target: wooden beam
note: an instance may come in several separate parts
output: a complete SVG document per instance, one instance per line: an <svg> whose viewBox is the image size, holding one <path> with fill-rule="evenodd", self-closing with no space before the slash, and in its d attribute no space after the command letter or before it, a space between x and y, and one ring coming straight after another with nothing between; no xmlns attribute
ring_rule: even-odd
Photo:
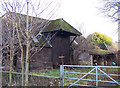
<svg viewBox="0 0 120 88"><path fill-rule="evenodd" d="M76 38L77 37L76 35L70 43L70 47L71 45Z"/></svg>
<svg viewBox="0 0 120 88"><path fill-rule="evenodd" d="M91 66L93 66L93 57L94 56L90 55L91 62Z"/></svg>

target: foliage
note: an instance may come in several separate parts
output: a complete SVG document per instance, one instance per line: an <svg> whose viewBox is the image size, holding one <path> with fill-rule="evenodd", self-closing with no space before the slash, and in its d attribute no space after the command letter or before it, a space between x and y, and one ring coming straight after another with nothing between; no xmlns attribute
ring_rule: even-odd
<svg viewBox="0 0 120 88"><path fill-rule="evenodd" d="M100 47L96 46L93 47L96 49L100 49Z"/></svg>
<svg viewBox="0 0 120 88"><path fill-rule="evenodd" d="M106 45L109 46L111 46L113 42L111 38L106 35L96 32L94 32L94 33L90 35L87 37L88 41L98 46L102 49L106 49Z"/></svg>
<svg viewBox="0 0 120 88"><path fill-rule="evenodd" d="M90 52L90 53L103 55L105 54L109 54L110 53L106 50L98 49L93 49L88 51Z"/></svg>

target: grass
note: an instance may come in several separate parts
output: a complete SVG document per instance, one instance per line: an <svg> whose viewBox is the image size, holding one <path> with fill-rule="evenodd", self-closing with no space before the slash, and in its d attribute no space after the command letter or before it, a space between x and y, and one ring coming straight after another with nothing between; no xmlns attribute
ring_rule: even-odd
<svg viewBox="0 0 120 88"><path fill-rule="evenodd" d="M33 74L47 76L56 77L60 78L60 69L52 69L50 70L45 70L36 72L32 72ZM65 71L74 72L87 73L94 68L65 68ZM80 74L66 73L66 77L75 78L80 78L85 74L80 75ZM92 84L95 85L95 82L90 82L90 83L86 81L81 80L76 84L86 85L86 83ZM112 73L118 71L115 69L106 69L102 68L101 70L104 70L102 71L109 73L107 72ZM87 79L96 80L96 76L94 75L88 75L83 79ZM64 79L64 82L67 83L74 83L74 82L78 80L76 79L72 80L74 79ZM104 80L110 80L107 76L103 75L105 76L99 76L98 75L99 79ZM104 74L102 72L98 71L98 74ZM96 70L95 70L93 71L92 72L92 73L96 73ZM67 85L65 84L65 86L69 86Z"/></svg>
<svg viewBox="0 0 120 88"><path fill-rule="evenodd" d="M36 72L32 72L32 74L40 75L47 76L56 77L60 78L60 70L58 69L52 69L50 70L45 70ZM74 72L72 71L77 72L81 72L85 73L89 72L92 68L76 68L66 69L65 67L65 71ZM78 74L66 73L67 78L68 77L75 78L79 78L83 76L83 75ZM72 80L74 79L64 79L64 82L67 83L74 83L74 82L78 80L76 79ZM77 82L77 84L81 84L84 85L88 82L87 81L79 80L81 81ZM84 78L86 79L95 79L95 76L88 76L86 77ZM68 86L66 83L65 86ZM92 72L95 73L95 71Z"/></svg>
<svg viewBox="0 0 120 88"><path fill-rule="evenodd" d="M32 72L32 74L39 75L47 76L56 77L60 78L60 70L58 69L52 69L50 70L45 70L36 72Z"/></svg>
<svg viewBox="0 0 120 88"><path fill-rule="evenodd" d="M38 71L34 72L31 72L31 74L40 75L47 76L58 77L59 79L60 75L60 69L48 69L50 70L47 69L45 70ZM74 72L87 73L94 68L72 68L70 69L65 69L65 71ZM109 70L105 69L102 69L103 71L109 73L107 72L112 73L113 73L117 71L116 69L107 69ZM69 77L77 77L79 76L76 76L80 74L67 73L65 74ZM98 74L102 74L102 72L98 71ZM92 72L92 73L96 73L96 70L95 70L93 71Z"/></svg>
<svg viewBox="0 0 120 88"><path fill-rule="evenodd" d="M60 78L60 69L45 69L47 70L43 70L34 72L28 73L28 75L34 75L32 76L37 75L47 76ZM94 68L65 68L65 71L74 72L87 73L92 69ZM80 78L85 74L80 75L80 74L66 73L66 76L72 78ZM119 70L113 69L106 69L102 68L103 71L107 73L108 73L108 72L112 74L113 73ZM81 80L76 84L86 85L87 83L93 85L91 84L95 84L95 82L89 82ZM94 75L88 75L83 79L87 79L96 80L96 76ZM76 79L72 80L74 79L64 79L64 82L67 83L74 83L74 82L78 80ZM99 76L98 75L99 79L104 80L110 80L107 76L103 75L105 76ZM18 74L23 74L21 73L15 72L11 72L15 75ZM95 70L91 73L96 73L96 70ZM102 74L99 70L98 73L98 74ZM8 73L10 72L4 71L2 72ZM120 82L120 80L115 80L118 81ZM67 85L65 84L65 86L69 86Z"/></svg>
<svg viewBox="0 0 120 88"><path fill-rule="evenodd" d="M48 69L50 70L47 69L45 70L38 71L34 72L31 72L31 74L38 75L49 76L56 77L60 77L60 69ZM76 68L74 69L65 69L65 71L73 72L71 71L78 72L87 72L91 70L91 68L86 68L88 69L84 68L79 69L81 68ZM74 74L68 74L68 76L71 76L74 77L78 75ZM93 73L95 72L94 70Z"/></svg>
<svg viewBox="0 0 120 88"><path fill-rule="evenodd" d="M32 74L40 75L47 76L56 77L60 78L60 70L58 69L53 69L51 70L47 70L35 72L32 72ZM67 83L72 83L76 81L77 80L65 79L64 82ZM68 76L72 77L76 77L78 75L72 74L68 74ZM81 80L81 81L78 82L78 84L83 84L85 82ZM68 70L72 72L74 70ZM79 70L78 68L77 72ZM67 86L66 84L65 86Z"/></svg>

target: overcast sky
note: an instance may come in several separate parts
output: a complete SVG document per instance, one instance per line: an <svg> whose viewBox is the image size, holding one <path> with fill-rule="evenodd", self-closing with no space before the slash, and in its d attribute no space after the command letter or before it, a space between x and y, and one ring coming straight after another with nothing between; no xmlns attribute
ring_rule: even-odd
<svg viewBox="0 0 120 88"><path fill-rule="evenodd" d="M95 32L99 32L103 34L105 34L112 38L114 42L118 40L118 37L116 33L117 27L117 23L111 22L113 21L108 18L107 18L101 13L100 12L98 9L98 7L102 4L100 4L99 0L62 0L61 11L62 11L61 16L62 17L68 22L76 28L81 28L81 32L82 32L84 36L86 36L90 34Z"/></svg>
<svg viewBox="0 0 120 88"><path fill-rule="evenodd" d="M95 32L99 32L103 34L105 34L112 38L114 42L117 41L118 41L118 35L116 34L117 28L117 23L112 22L112 20L104 16L98 9L99 6L101 6L101 2L100 4L99 0L62 0L61 5L59 11L60 9L60 13L56 15L58 16L55 18L64 18L64 20L65 20L73 26L81 31L83 35L83 36L87 37L86 36Z"/></svg>

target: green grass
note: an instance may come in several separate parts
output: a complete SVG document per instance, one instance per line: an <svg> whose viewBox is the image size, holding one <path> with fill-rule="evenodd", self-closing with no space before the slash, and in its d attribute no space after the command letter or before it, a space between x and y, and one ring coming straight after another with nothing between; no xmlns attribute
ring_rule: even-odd
<svg viewBox="0 0 120 88"><path fill-rule="evenodd" d="M56 77L60 78L60 69L53 69L51 70L47 70L35 72L32 72L32 74L47 76ZM72 71L77 72L81 72L85 73L89 72L92 68L77 68L73 69L65 69L65 71L74 72ZM67 78L68 77L75 78L81 78L79 77L84 76L79 74L66 73ZM78 80L75 79L73 80L74 79L64 79L64 82L67 83L73 83ZM80 80L80 81L76 83L78 84L82 84L83 86L86 82L87 84L87 81ZM85 79L95 79L95 77L93 76L89 76L85 77ZM69 86L67 85L65 84L65 86ZM95 72L94 70L93 73Z"/></svg>
<svg viewBox="0 0 120 88"><path fill-rule="evenodd" d="M120 69L110 68L109 71L111 72L120 70Z"/></svg>
<svg viewBox="0 0 120 88"><path fill-rule="evenodd" d="M44 70L40 71L32 72L29 74L40 75L47 76L58 77L59 79L60 75L60 69L50 69L48 70ZM65 69L65 71L74 72L87 73L92 69L94 68L76 68L74 69ZM66 72L67 77L72 77L77 78L75 77L80 77L80 75L79 74L67 73ZM111 69L105 70L107 69L102 69L103 71L109 73L107 72L112 73L113 73L117 70L115 69ZM104 74L102 72L98 71L98 74ZM95 70L90 73L96 73L96 70Z"/></svg>
<svg viewBox="0 0 120 88"><path fill-rule="evenodd" d="M56 77L60 77L60 69L50 69L52 70L48 69L50 70L45 70L33 72L31 72L31 74L38 75L49 76ZM65 69L65 71L73 72L71 71L78 72L86 72L86 73L90 71L92 69L90 68L85 69L87 68L76 68L74 69ZM78 76L75 74L67 74L68 76L73 77ZM94 70L93 73L95 72Z"/></svg>
<svg viewBox="0 0 120 88"><path fill-rule="evenodd" d="M34 72L28 73L28 75L34 75L32 76L37 75L47 76L60 78L60 69L45 69L47 70L43 70ZM87 73L94 68L65 68L65 71L74 72ZM85 74L80 75L80 74L66 73L66 76L72 78L80 78ZM64 82L67 83L73 83L78 79L71 80L73 79L64 79ZM96 76L93 75L89 75L84 78L85 79L90 79L95 80ZM102 70L105 72L111 72L109 73L113 72L112 73L115 71L116 73L116 69L110 69L112 70L108 69L107 70L103 68ZM108 77L104 75L105 76L99 76L99 79L103 80L107 80L108 78ZM77 83L78 84L82 84L83 85L89 82L85 81L82 80ZM23 74L21 73L15 72L11 72L15 75L19 74ZM1 72L10 73L7 71L3 71ZM96 70L95 70L91 73L96 73ZM98 72L99 74L103 74L99 71ZM94 83L96 82L92 82L90 83ZM120 80L116 80L119 81L120 81ZM69 85L64 85L67 86Z"/></svg>
<svg viewBox="0 0 120 88"><path fill-rule="evenodd" d="M35 72L32 72L32 74L36 75L40 75L47 76L56 77L60 78L60 70L58 69L54 69L50 70L47 70ZM64 82L67 83L73 83L77 80L65 79L64 79ZM67 76L76 78L77 77L80 75L72 74L67 74ZM81 80L81 81L78 82L78 84L83 84L85 82ZM71 72L74 70L69 70ZM80 71L78 68L77 72L79 70ZM69 85L64 85L67 86Z"/></svg>
<svg viewBox="0 0 120 88"><path fill-rule="evenodd" d="M60 69L53 69L51 70L47 70L35 72L32 72L32 74L40 75L47 76L56 77L60 78ZM67 69L65 67L65 71L74 72L87 73L91 70L94 68L73 68L69 69L71 68ZM85 74L79 75L81 74L66 73L66 77L75 78L80 78ZM95 80L96 78L96 76L95 75L91 76L93 75L89 75L87 76L83 79L90 79ZM73 83L77 80L73 79L75 80L68 79L64 79L64 82L67 83ZM102 80L103 78L103 80L107 80L109 78L107 77L104 75L105 76L100 76L98 77ZM82 80L80 81L76 84L80 84L84 85L87 81L84 81ZM112 72L116 71L116 69L112 69L111 71L110 69L107 71ZM102 72L98 71L98 74L104 74ZM107 70L103 68L104 69L102 69L105 73ZM95 70L93 71L92 72L92 73L96 73L96 70ZM94 81L93 83L95 83Z"/></svg>
<svg viewBox="0 0 120 88"><path fill-rule="evenodd" d="M58 69L53 69L51 70L47 70L35 72L32 72L32 74L38 75L49 76L54 77L58 77L59 79L60 75L60 70Z"/></svg>

